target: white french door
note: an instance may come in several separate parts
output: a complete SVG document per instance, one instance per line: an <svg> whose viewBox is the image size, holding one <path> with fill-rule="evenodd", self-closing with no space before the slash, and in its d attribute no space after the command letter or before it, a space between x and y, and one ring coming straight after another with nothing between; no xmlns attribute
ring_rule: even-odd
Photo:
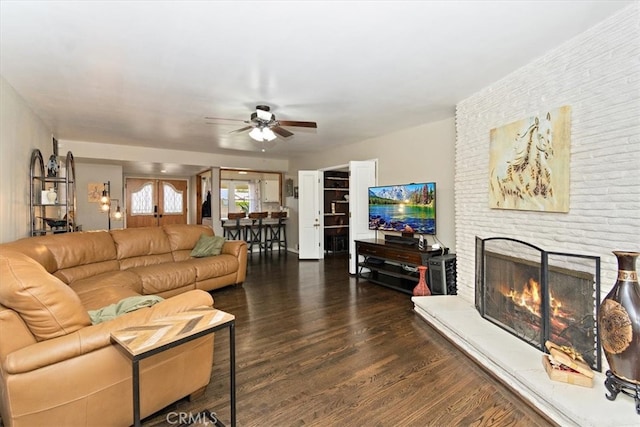
<svg viewBox="0 0 640 427"><path fill-rule="evenodd" d="M299 259L311 259L318 260L324 258L324 252L321 244L324 224L323 216L321 210L322 205L320 201L321 194L320 189L320 183L323 172L317 171L299 171L298 175L299 193Z"/></svg>
<svg viewBox="0 0 640 427"><path fill-rule="evenodd" d="M370 239L375 237L375 231L368 228L369 221L368 214L368 188L376 185L376 171L377 161L373 160L367 161L349 161L349 168L350 173L349 182L349 211L350 215L349 230L349 274L357 274L357 262L355 248L355 240L366 239Z"/></svg>

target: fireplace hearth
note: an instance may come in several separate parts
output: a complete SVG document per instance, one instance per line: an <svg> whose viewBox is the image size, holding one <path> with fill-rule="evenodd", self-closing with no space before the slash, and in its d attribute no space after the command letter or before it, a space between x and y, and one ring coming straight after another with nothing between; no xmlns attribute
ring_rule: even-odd
<svg viewBox="0 0 640 427"><path fill-rule="evenodd" d="M520 240L499 237L483 239L476 237L476 271L475 306L482 317L536 348L545 351L545 342L549 340L559 345L573 347L594 370L601 371L601 354L597 327L600 287L600 257L547 251Z"/></svg>

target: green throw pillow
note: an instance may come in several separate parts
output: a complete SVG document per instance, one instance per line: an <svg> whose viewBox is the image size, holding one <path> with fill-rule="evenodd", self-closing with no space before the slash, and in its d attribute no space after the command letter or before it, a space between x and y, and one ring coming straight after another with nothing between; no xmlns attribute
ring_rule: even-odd
<svg viewBox="0 0 640 427"><path fill-rule="evenodd" d="M205 234L202 234L199 239L192 251L190 255L193 257L205 257L217 255L221 254L222 247L227 238L219 236L209 236Z"/></svg>

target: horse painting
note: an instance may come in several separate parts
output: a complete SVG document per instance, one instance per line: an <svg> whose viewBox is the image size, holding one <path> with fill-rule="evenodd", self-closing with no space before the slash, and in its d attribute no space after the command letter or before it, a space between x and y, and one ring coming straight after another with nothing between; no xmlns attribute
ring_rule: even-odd
<svg viewBox="0 0 640 427"><path fill-rule="evenodd" d="M562 164L568 157L568 131L567 127L569 107L563 107L557 113L564 116L559 120L561 127L555 126L551 112L541 119L536 117L492 130L491 135L490 180L489 187L491 208L568 212L568 198L566 194L568 187L568 165ZM560 144L555 139L555 134L558 129L561 136ZM560 153L562 158L558 159L556 145L561 145Z"/></svg>

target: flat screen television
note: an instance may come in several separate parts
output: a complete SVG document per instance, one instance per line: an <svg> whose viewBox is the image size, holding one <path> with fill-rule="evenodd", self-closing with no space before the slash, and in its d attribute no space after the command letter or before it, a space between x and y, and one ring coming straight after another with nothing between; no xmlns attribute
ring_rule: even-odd
<svg viewBox="0 0 640 427"><path fill-rule="evenodd" d="M402 232L436 235L436 185L433 181L429 183L416 183L396 185L369 187L368 196L369 229L374 230Z"/></svg>

